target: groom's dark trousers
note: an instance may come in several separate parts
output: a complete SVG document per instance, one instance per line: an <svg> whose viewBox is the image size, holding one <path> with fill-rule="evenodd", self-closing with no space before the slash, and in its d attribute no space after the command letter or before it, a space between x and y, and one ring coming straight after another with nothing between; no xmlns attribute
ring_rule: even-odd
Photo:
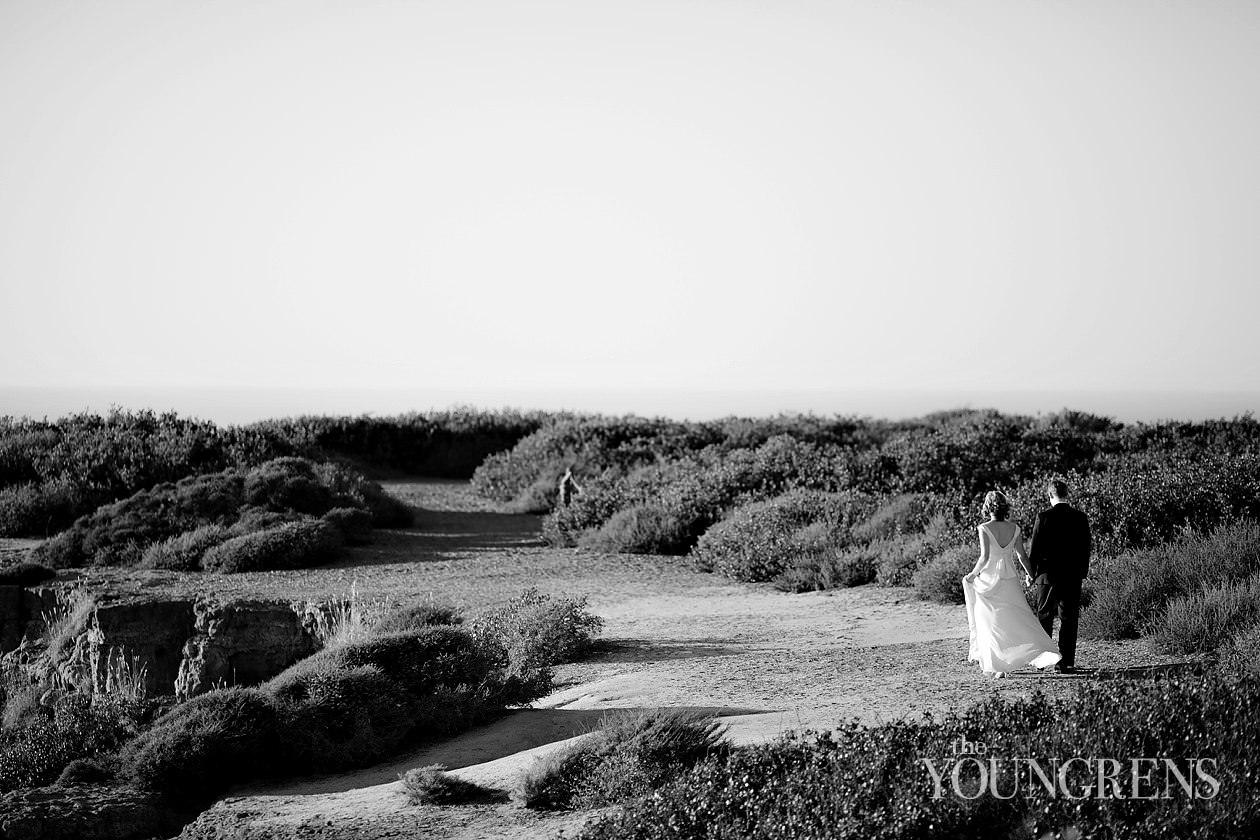
<svg viewBox="0 0 1260 840"><path fill-rule="evenodd" d="M1060 623L1058 645L1062 658L1060 666L1074 668L1082 581L1087 576L1092 544L1088 516L1064 502L1038 514L1029 548L1029 563L1037 588L1037 612L1040 623L1048 635L1053 635L1053 622L1057 612Z"/></svg>

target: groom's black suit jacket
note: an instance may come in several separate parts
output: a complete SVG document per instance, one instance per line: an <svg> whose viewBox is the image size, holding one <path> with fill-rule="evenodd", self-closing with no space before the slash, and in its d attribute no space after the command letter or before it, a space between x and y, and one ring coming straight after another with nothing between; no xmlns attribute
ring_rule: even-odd
<svg viewBox="0 0 1260 840"><path fill-rule="evenodd" d="M1045 574L1051 583L1083 580L1087 575L1092 543L1088 517L1082 512L1063 502L1039 513L1033 531L1029 548L1030 571L1034 577Z"/></svg>

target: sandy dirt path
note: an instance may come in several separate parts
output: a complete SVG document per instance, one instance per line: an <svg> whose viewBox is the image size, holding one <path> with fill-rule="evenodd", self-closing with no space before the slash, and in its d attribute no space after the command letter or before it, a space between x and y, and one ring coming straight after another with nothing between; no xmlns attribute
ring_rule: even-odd
<svg viewBox="0 0 1260 840"><path fill-rule="evenodd" d="M1029 672L1001 681L987 679L965 661L967 628L963 607L922 602L908 590L868 586L823 593L793 594L690 571L681 558L615 555L547 547L540 541L538 517L512 515L474 496L462 482L389 482L389 489L421 510L416 527L388 533L335 566L324 569L228 576L121 575L115 570L85 573L84 581L113 587L316 600L356 590L362 599L391 602L430 598L475 610L501 601L532 585L552 593L588 596L591 610L606 620L600 648L590 659L558 668L556 692L493 723L359 772L235 790L186 829L181 838L356 838L423 837L474 840L481 838L552 838L562 829L570 836L590 814L537 815L505 801L512 780L537 757L594 728L607 709L671 707L705 710L722 716L732 742L768 741L789 730L826 729L850 717L873 723L964 707L989 695L1061 694L1094 675L1058 676ZM442 763L464 777L505 793L499 802L459 807L409 806L397 777L408 768ZM1102 643L1083 640L1077 661L1104 669L1159 668L1168 663L1140 642Z"/></svg>

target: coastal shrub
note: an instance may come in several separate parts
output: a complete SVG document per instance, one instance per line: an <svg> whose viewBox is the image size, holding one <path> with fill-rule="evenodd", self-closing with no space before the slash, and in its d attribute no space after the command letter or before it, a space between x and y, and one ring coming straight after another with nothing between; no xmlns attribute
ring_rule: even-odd
<svg viewBox="0 0 1260 840"><path fill-rule="evenodd" d="M56 778L54 785L61 787L74 787L107 784L114 780L114 769L108 761L104 761L94 758L81 758L70 761Z"/></svg>
<svg viewBox="0 0 1260 840"><path fill-rule="evenodd" d="M384 614L371 626L376 633L389 633L422 629L427 627L462 624L464 619L457 608L449 605L437 603L420 603L398 607Z"/></svg>
<svg viewBox="0 0 1260 840"><path fill-rule="evenodd" d="M414 523L415 510L399 499L387 493L379 484L364 480L359 483L351 497L353 500L361 499L363 504L371 514L373 526L383 528L397 528L408 527Z"/></svg>
<svg viewBox="0 0 1260 840"><path fill-rule="evenodd" d="M199 527L151 545L143 551L139 564L142 568L159 569L174 571L195 571L201 568L202 559L208 550L217 546L231 538L232 534L230 529L222 525L214 524Z"/></svg>
<svg viewBox="0 0 1260 840"><path fill-rule="evenodd" d="M605 715L599 722L597 731L559 750L539 759L516 779L510 793L512 800L525 807L546 810L569 808L597 808L645 795L706 757L722 750L723 729L712 717L683 710L658 709L654 710L618 710Z"/></svg>
<svg viewBox="0 0 1260 840"><path fill-rule="evenodd" d="M239 516L229 529L230 535L234 537L268 530L284 524L301 521L307 518L300 514L290 511L276 511L265 508L250 506L245 506L239 512Z"/></svg>
<svg viewBox="0 0 1260 840"><path fill-rule="evenodd" d="M25 587L34 586L54 579L57 575L56 571L42 564L22 561L8 566L0 567L0 586L14 586Z"/></svg>
<svg viewBox="0 0 1260 840"><path fill-rule="evenodd" d="M1245 580L1232 581L1205 588L1198 592L1171 598L1149 630L1157 646L1166 653L1179 654L1211 652L1229 644L1235 635L1254 626L1260 619L1260 574L1256 574Z"/></svg>
<svg viewBox="0 0 1260 840"><path fill-rule="evenodd" d="M686 510L672 510L659 504L645 503L618 511L595 531L581 536L578 545L596 550L632 554L682 554L695 539L693 523Z"/></svg>
<svg viewBox="0 0 1260 840"><path fill-rule="evenodd" d="M802 555L815 555L844 548L848 541L848 525L852 522L855 506L861 502L850 495L801 490L794 490L777 497L744 505L735 509L701 536L690 556L693 566L702 571L713 571L734 579L754 582L772 580L794 564Z"/></svg>
<svg viewBox="0 0 1260 840"><path fill-rule="evenodd" d="M355 546L369 544L372 538L373 524L373 517L370 512L357 508L338 507L330 510L323 514L322 519L337 529L341 534L345 544Z"/></svg>
<svg viewBox="0 0 1260 840"><path fill-rule="evenodd" d="M113 409L106 415L80 413L53 421L0 417L0 535L47 537L100 507L165 482L258 463L280 455L297 454L284 441L261 432L237 427L220 428L211 423L148 411L128 412Z"/></svg>
<svg viewBox="0 0 1260 840"><path fill-rule="evenodd" d="M1175 450L1166 455L1147 452L1106 455L1093 463L1091 472L1067 474L1072 503L1090 518L1095 557L1102 559L1130 554L1175 540L1187 532L1208 532L1221 525L1244 519L1260 520L1260 457L1253 453L1201 452L1191 457ZM1010 495L1015 517L1029 537L1036 512L1048 506L1044 487L1053 474L1047 474L1014 489Z"/></svg>
<svg viewBox="0 0 1260 840"><path fill-rule="evenodd" d="M371 665L379 668L408 691L418 696L430 694L442 687L474 686L483 683L494 667L492 657L479 646L473 635L460 628L445 626L435 626L409 631L371 635L365 639L315 654L311 659L329 659L347 668Z"/></svg>
<svg viewBox="0 0 1260 840"><path fill-rule="evenodd" d="M806 550L801 553L774 580L775 587L783 591L794 592L819 591L865 585L875 581L877 572L877 556L869 546L851 545L843 549Z"/></svg>
<svg viewBox="0 0 1260 840"><path fill-rule="evenodd" d="M526 504L526 495L535 497L547 487L555 487L567 468L572 468L580 484L595 476L623 476L638 468L665 460L672 460L721 440L720 432L710 424L686 423L658 418L581 416L562 414L521 440L509 451L489 456L474 472L471 485L480 495L500 501Z"/></svg>
<svg viewBox="0 0 1260 840"><path fill-rule="evenodd" d="M965 601L961 579L973 569L979 556L979 549L963 546L956 546L945 551L929 560L914 572L912 584L919 598L946 604L961 604Z"/></svg>
<svg viewBox="0 0 1260 840"><path fill-rule="evenodd" d="M279 749L277 705L273 696L258 688L231 687L202 694L174 707L123 747L118 758L119 776L140 787L160 791L183 803L203 803L211 801L230 786L267 775L274 770Z"/></svg>
<svg viewBox="0 0 1260 840"><path fill-rule="evenodd" d="M202 556L202 569L211 572L233 573L283 569L304 568L326 564L338 558L342 543L341 531L323 520L302 520L232 538L211 548Z"/></svg>
<svg viewBox="0 0 1260 840"><path fill-rule="evenodd" d="M937 513L928 520L922 531L897 530L893 536L878 537L866 545L865 551L874 556L876 568L876 582L884 586L911 586L916 573L934 558L951 549L967 545L967 526L961 525L956 518L957 513Z"/></svg>
<svg viewBox="0 0 1260 840"><path fill-rule="evenodd" d="M1088 583L1091 595L1090 603L1081 613L1081 632L1083 636L1099 638L1135 638L1148 632L1159 620L1169 602L1176 597L1193 595L1205 589L1247 579L1260 569L1260 522L1240 521L1221 525L1208 533L1185 532L1175 540L1117 558L1102 558L1092 565Z"/></svg>
<svg viewBox="0 0 1260 840"><path fill-rule="evenodd" d="M1260 732L1251 724L1260 709L1260 680L1225 678L1213 672L1185 672L1166 678L1085 683L1067 699L997 697L939 719L900 720L870 727L852 721L824 734L803 734L715 755L653 792L601 816L580 831L582 840L696 840L719 837L847 840L872 837L939 838L1082 836L1135 840L1152 837L1217 837L1239 840L1256 836L1260 822L1252 781L1260 772ZM1121 795L1080 794L1098 782L1100 760L1120 761ZM1129 795L1131 759L1156 758L1148 783L1139 782L1140 799ZM1003 798L979 791L981 765ZM1045 786L1028 767L1030 758L1046 769L1051 784ZM1194 794L1159 762L1174 762ZM940 796L924 759L942 774ZM1218 786L1190 769L1192 761L1214 778ZM957 765L961 796L954 793L952 773ZM1065 757L1072 757L1060 784L1055 770L1065 765ZM978 757L960 741L986 747Z"/></svg>
<svg viewBox="0 0 1260 840"><path fill-rule="evenodd" d="M445 765L436 764L411 769L399 776L410 804L456 805L488 800L494 798L494 791L463 779L449 772Z"/></svg>
<svg viewBox="0 0 1260 840"><path fill-rule="evenodd" d="M231 469L218 473L187 477L175 482L162 483L111 504L75 521L69 529L36 547L37 558L56 568L89 565L153 565L160 568L192 569L201 554L220 547L210 544L224 533L214 528L227 528L233 536L244 536L342 508L367 512L375 525L409 522L410 508L361 476L335 464L318 464L301 458L290 457L271 460L248 470ZM362 515L336 514L338 522L352 515L361 529ZM151 552L153 546L170 542Z"/></svg>
<svg viewBox="0 0 1260 840"><path fill-rule="evenodd" d="M738 505L775 496L797 488L830 491L841 489L838 453L783 435L771 438L755 449L724 450L714 445L683 460L641 469L623 480L593 485L572 504L552 514L550 525L544 524L544 534L558 546L580 543L589 547L614 551L646 551L645 543L660 553L685 554L695 545L698 538L730 509ZM620 516L616 523L612 521L620 511L635 511Z"/></svg>
<svg viewBox="0 0 1260 840"><path fill-rule="evenodd" d="M511 674L525 674L576 659L593 645L593 637L603 627L603 620L587 610L587 598L554 597L531 587L505 604L476 617L470 624L471 635Z"/></svg>
<svg viewBox="0 0 1260 840"><path fill-rule="evenodd" d="M250 506L315 515L320 515L333 507L333 491L317 473L315 464L305 458L287 457L270 461L251 470L244 480L242 489L243 503Z"/></svg>
<svg viewBox="0 0 1260 840"><path fill-rule="evenodd" d="M923 533L932 518L935 506L933 497L921 494L900 494L889 498L870 511L869 515L852 525L852 536L855 541L869 543L879 540L894 540L905 535Z"/></svg>
<svg viewBox="0 0 1260 840"><path fill-rule="evenodd" d="M0 487L0 536L15 537L47 537L67 527L83 512L109 500L103 493L79 485L70 476L57 476L38 483L34 482Z"/></svg>
<svg viewBox="0 0 1260 840"><path fill-rule="evenodd" d="M0 730L0 792L42 786L52 783L72 761L110 754L140 730L147 709L142 701L106 694L97 695L70 693L60 697L49 707L37 707L38 711Z"/></svg>
<svg viewBox="0 0 1260 840"><path fill-rule="evenodd" d="M348 665L334 658L315 656L296 664L268 683L266 688L276 700L283 764L287 768L322 772L364 766L395 752L424 721L418 719L419 700L377 665Z"/></svg>

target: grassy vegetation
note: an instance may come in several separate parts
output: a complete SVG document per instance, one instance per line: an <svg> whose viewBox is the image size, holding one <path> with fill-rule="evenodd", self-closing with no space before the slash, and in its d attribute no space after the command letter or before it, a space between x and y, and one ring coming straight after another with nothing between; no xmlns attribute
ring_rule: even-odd
<svg viewBox="0 0 1260 840"><path fill-rule="evenodd" d="M368 540L372 525L393 526L409 521L411 513L406 506L383 493L379 486L342 466L286 456L247 470L232 469L154 486L75 521L69 529L38 546L35 557L56 568L90 565L131 565L185 571L200 570L230 572L317 565L334 560L344 542Z"/></svg>
<svg viewBox="0 0 1260 840"><path fill-rule="evenodd" d="M371 471L468 478L487 455L508 449L550 420L540 412L486 411L467 408L382 418L305 417L226 427L169 413L111 411L105 415L80 413L52 421L0 416L0 536L50 537L100 507L162 484L231 469L244 471L281 457L298 456L319 462L345 460Z"/></svg>
<svg viewBox="0 0 1260 840"><path fill-rule="evenodd" d="M851 723L827 734L791 736L770 744L738 748L710 757L657 790L598 820L579 835L586 840L678 840L727 837L838 840L845 838L983 838L1070 836L1121 838L1253 838L1260 829L1260 807L1255 798L1254 778L1260 773L1260 732L1251 723L1260 708L1260 682L1253 678L1235 680L1208 671L1160 679L1086 684L1068 700L995 698L938 720L899 721L872 727ZM1191 794L1160 763L1132 797L1132 758L1169 760L1190 778ZM1124 781L1093 795L1080 795L1096 783L1100 758L1121 761ZM984 756L959 758L959 738L985 747ZM1028 758L1049 769L1050 787L1044 786L1028 766ZM1216 785L1190 771L1191 762L1204 762ZM1002 797L980 789L980 765ZM1083 759L1069 766L1059 784L1053 769L1075 757ZM929 759L943 778L939 790L923 759ZM952 767L960 766L958 791L953 790Z"/></svg>

